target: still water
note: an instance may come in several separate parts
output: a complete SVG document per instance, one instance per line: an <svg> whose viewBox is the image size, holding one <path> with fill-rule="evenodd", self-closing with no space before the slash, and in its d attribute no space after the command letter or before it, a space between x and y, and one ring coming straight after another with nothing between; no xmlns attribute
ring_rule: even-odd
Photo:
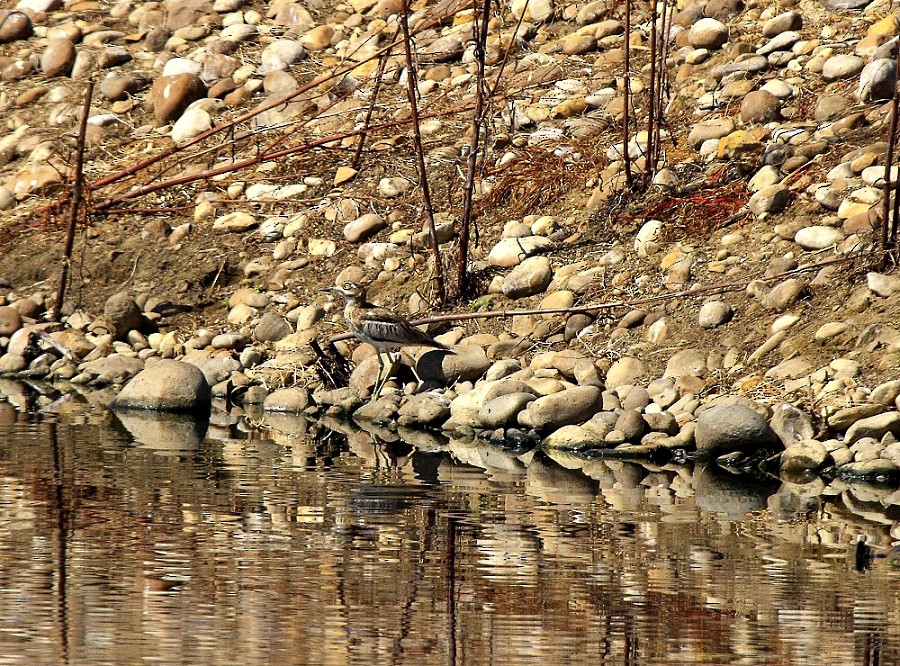
<svg viewBox="0 0 900 666"><path fill-rule="evenodd" d="M265 420L215 412L210 426L117 417L80 399L67 399L35 413L2 403L0 441L0 664L646 664L900 664L900 571L888 557L857 568L854 544L864 536L877 552L891 544L897 512L886 490L846 489L821 499L809 488L756 480L762 491L688 467L648 469L620 462L577 472L551 460L480 444L467 445L426 438L415 447L342 426L344 433L294 419Z"/></svg>

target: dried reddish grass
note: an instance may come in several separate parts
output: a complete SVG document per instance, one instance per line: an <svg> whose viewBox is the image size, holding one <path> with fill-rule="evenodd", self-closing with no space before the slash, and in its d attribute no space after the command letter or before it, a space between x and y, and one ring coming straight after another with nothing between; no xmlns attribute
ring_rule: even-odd
<svg viewBox="0 0 900 666"><path fill-rule="evenodd" d="M663 235L665 240L670 242L679 238L704 236L735 221L736 217L749 201L750 193L742 179L738 179L722 184L714 180L710 185L683 196L667 196L645 209L642 217L647 220L654 219L665 222Z"/></svg>

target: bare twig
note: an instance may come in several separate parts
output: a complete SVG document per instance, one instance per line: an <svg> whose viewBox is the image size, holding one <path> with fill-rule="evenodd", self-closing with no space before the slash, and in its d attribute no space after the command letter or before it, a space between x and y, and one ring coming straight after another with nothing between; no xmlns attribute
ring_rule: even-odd
<svg viewBox="0 0 900 666"><path fill-rule="evenodd" d="M287 95L242 114L231 120L216 126L180 144L171 147L124 169L100 179L92 184L92 189L97 190L134 175L172 155L198 144L219 133L232 130L238 125L248 121L265 112L282 106L326 82L346 75L366 62L390 53L401 42L395 38L391 43L367 57L350 62L344 66L328 74L321 75ZM415 31L417 33L439 26L447 18L444 14L431 20L417 25ZM469 8L469 0L462 0L459 4L449 8L454 12Z"/></svg>
<svg viewBox="0 0 900 666"><path fill-rule="evenodd" d="M894 183L891 178L898 128L898 107L900 107L900 94L895 84L892 97L890 125L885 167L884 204L884 215L881 228L881 245L884 250L895 250L897 235L898 216L900 216L900 177ZM895 73L900 71L900 45L898 45L894 63ZM893 206L891 209L891 190L893 186ZM894 19L895 25L899 23L896 17Z"/></svg>
<svg viewBox="0 0 900 666"><path fill-rule="evenodd" d="M898 123L898 92L896 88L892 97L891 112L885 161L885 178L883 186L883 216L880 233L880 241L882 248L888 249L890 221L892 208L891 200L898 183L891 183L890 172L893 163ZM897 53L900 54L900 48Z"/></svg>
<svg viewBox="0 0 900 666"><path fill-rule="evenodd" d="M525 14L527 7L527 3L522 10L512 34L508 45L504 52L503 58L498 68L494 84L491 90L490 97L493 98L496 93L501 81L503 73L507 64L513 48L515 44L516 37L519 33L519 31L524 20Z"/></svg>
<svg viewBox="0 0 900 666"><path fill-rule="evenodd" d="M659 122L657 123L655 140L656 152L654 156L654 165L658 165L661 153L661 131L665 118L665 106L664 101L670 96L667 58L671 41L671 33L673 13L673 9L670 5L669 0L664 0L660 22L662 29L660 37L661 53L659 57L659 69L656 93L657 115Z"/></svg>
<svg viewBox="0 0 900 666"><path fill-rule="evenodd" d="M645 167L642 182L644 189L648 186L655 170L654 157L656 147L655 142L656 126L658 122L656 98L657 86L657 72L658 68L657 55L661 48L658 44L658 36L657 21L658 17L657 6L657 0L650 0L651 14L650 63L649 102L647 129L647 144L645 156Z"/></svg>
<svg viewBox="0 0 900 666"><path fill-rule="evenodd" d="M417 99L417 71L413 63L411 38L408 22L409 5L407 0L403 0L403 6L400 16L406 60L408 102L409 100L414 143L417 157L417 163L425 217L434 256L436 286L441 306L445 306L447 301L446 288L444 282L442 258L437 236L433 209L422 141Z"/></svg>
<svg viewBox="0 0 900 666"><path fill-rule="evenodd" d="M468 247L473 214L472 204L481 130L484 122L484 97L486 46L491 5L491 0L483 0L481 21L478 29L475 53L478 66L475 95L475 108L473 113L470 131L471 132L460 225L459 238L457 280L457 297L462 301L468 292Z"/></svg>
<svg viewBox="0 0 900 666"><path fill-rule="evenodd" d="M551 314L591 313L618 308L632 308L643 305L648 305L713 293L722 293L746 289L747 285L754 281L771 282L821 269L827 266L857 261L860 255L856 254L821 261L799 267L792 270L773 275L760 275L733 281L700 286L685 290L646 297L587 304L582 306L554 308L540 308L516 310L497 310L489 311L452 313L411 320L410 323L417 326L435 323L521 316L537 316ZM344 333L330 337L329 343L352 338L353 333Z"/></svg>
<svg viewBox="0 0 900 666"><path fill-rule="evenodd" d="M383 78L386 65L390 52L388 51L381 55L376 73L369 105L363 125L363 129L359 136L356 151L353 159L351 163L354 170L358 170L360 163L363 149L368 135L368 131L377 101ZM398 24L390 43L396 43L400 28Z"/></svg>
<svg viewBox="0 0 900 666"><path fill-rule="evenodd" d="M355 130L327 136L307 143L282 149L268 153L263 153L218 167L175 177L138 187L97 203L94 207L94 212L104 212L125 201L159 191L193 182L205 180L221 174L236 172L256 165L262 162L276 160L293 154L300 153L351 137L360 135L361 130ZM401 126L411 122L407 119L387 122L369 127L368 132ZM430 118L457 114L469 107L461 107L422 116L419 118Z"/></svg>
<svg viewBox="0 0 900 666"><path fill-rule="evenodd" d="M208 296L213 293L217 285L219 279L224 269L227 264L227 256L222 259L222 260L218 269L206 292Z"/></svg>
<svg viewBox="0 0 900 666"><path fill-rule="evenodd" d="M624 55L624 91L623 126L622 130L623 138L623 155L626 184L629 190L633 187L633 181L628 144L629 139L630 105L630 46L631 16L632 0L626 0L625 7L625 32Z"/></svg>
<svg viewBox="0 0 900 666"><path fill-rule="evenodd" d="M76 160L74 170L74 187L69 212L68 227L64 250L63 262L56 297L51 315L52 321L56 322L60 320L65 292L67 287L75 234L83 197L84 181L83 169L87 123L89 115L94 84L94 79L89 79L85 93L77 140Z"/></svg>

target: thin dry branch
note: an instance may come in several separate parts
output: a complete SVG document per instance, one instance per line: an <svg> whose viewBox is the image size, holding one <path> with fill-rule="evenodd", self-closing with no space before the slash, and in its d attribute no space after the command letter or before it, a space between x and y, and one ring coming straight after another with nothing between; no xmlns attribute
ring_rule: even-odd
<svg viewBox="0 0 900 666"><path fill-rule="evenodd" d="M630 65L631 53L630 44L632 0L625 0L625 29L624 52L624 84L622 133L623 139L623 155L625 178L628 189L633 188L633 178L628 144L629 140L630 106Z"/></svg>
<svg viewBox="0 0 900 666"><path fill-rule="evenodd" d="M77 138L76 161L73 176L74 180L73 193L70 205L67 235L64 248L64 254L59 283L54 304L51 315L51 321L58 322L61 315L65 293L67 287L76 228L82 208L83 194L86 185L83 170L87 125L95 80L90 79L86 88Z"/></svg>
<svg viewBox="0 0 900 666"><path fill-rule="evenodd" d="M403 0L400 22L402 29L406 63L407 87L408 99L419 178L419 185L422 197L427 229L431 243L434 259L435 281L439 299L442 306L446 305L447 295L443 272L443 262L439 243L437 237L436 226L424 153L417 99L418 92L417 85L417 70L413 62L411 36L408 23L409 4L407 0Z"/></svg>
<svg viewBox="0 0 900 666"><path fill-rule="evenodd" d="M276 160L286 156L322 147L358 135L364 130L360 129L327 136L317 140L267 153L263 153L221 166L171 178L166 180L138 187L97 203L93 212L103 212L125 201L159 191L190 183L209 179L219 175L236 172L259 164L263 162ZM369 127L368 132L397 127L410 123L410 119L403 119L383 123ZM459 107L452 109L425 115L421 118L430 118L454 115L463 111L468 107Z"/></svg>
<svg viewBox="0 0 900 666"><path fill-rule="evenodd" d="M475 107L471 121L469 151L465 179L459 236L456 298L463 300L468 293L468 264L470 229L474 223L472 206L479 149L479 140L485 120L484 101L486 47L491 5L491 0L483 0L481 20L477 24L477 37L475 53L478 66L475 95Z"/></svg>
<svg viewBox="0 0 900 666"><path fill-rule="evenodd" d="M514 310L499 310L445 314L411 320L412 324L417 326L436 323L522 316L538 316L552 314L564 314L591 313L619 308L627 308L632 309L638 306L656 304L682 298L741 290L745 289L753 281L772 282L818 270L831 265L858 262L860 256L873 256L878 253L870 252L850 255L812 263L792 270L772 275L761 274L743 279L694 287L690 289L653 296L558 308L541 308ZM355 337L350 333L342 333L329 338L328 344Z"/></svg>
<svg viewBox="0 0 900 666"><path fill-rule="evenodd" d="M885 176L883 206L883 215L880 238L882 249L886 250L896 246L897 236L898 215L900 215L900 179L891 179L898 128L898 111L900 111L900 92L895 85L892 97L888 142L885 160ZM900 48L897 48L894 63L895 71L900 71ZM896 16L893 22L898 23Z"/></svg>
<svg viewBox="0 0 900 666"><path fill-rule="evenodd" d="M373 88L362 130L359 137L355 154L351 163L354 170L358 170L360 165L363 150L368 134L369 129L377 102L389 53L385 53L380 57L374 80ZM392 43L396 41L401 27L397 26L395 33L391 40Z"/></svg>
<svg viewBox="0 0 900 666"><path fill-rule="evenodd" d="M265 112L282 106L326 82L346 75L365 63L389 53L403 41L394 39L391 43L367 57L349 63L328 74L321 75L287 95L243 114L210 129L185 142L170 147L153 156L97 181L91 186L96 190L133 175L172 155L198 144L215 135L232 129L239 125L252 119ZM415 33L437 27L457 12L471 7L469 0L461 0L458 5L452 7L452 12L422 23L416 26Z"/></svg>

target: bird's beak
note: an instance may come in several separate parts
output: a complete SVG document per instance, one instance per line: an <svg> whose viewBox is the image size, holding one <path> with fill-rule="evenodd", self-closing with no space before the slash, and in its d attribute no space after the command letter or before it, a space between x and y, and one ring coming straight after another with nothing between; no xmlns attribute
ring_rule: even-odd
<svg viewBox="0 0 900 666"><path fill-rule="evenodd" d="M332 293L336 293L338 291L337 287L333 286L327 286L329 287L324 287L319 289L320 292Z"/></svg>

